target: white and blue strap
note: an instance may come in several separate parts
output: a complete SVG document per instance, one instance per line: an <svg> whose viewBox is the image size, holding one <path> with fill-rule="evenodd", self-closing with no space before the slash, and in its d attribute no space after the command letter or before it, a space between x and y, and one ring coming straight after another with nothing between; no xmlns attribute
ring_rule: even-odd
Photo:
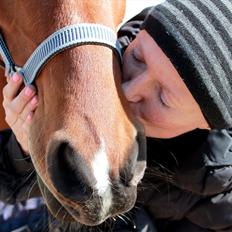
<svg viewBox="0 0 232 232"><path fill-rule="evenodd" d="M2 36L0 32L0 54L3 60L3 63L0 65L3 65L5 70L5 75L7 76L11 76L15 71L15 65L13 60L6 45Z"/></svg>
<svg viewBox="0 0 232 232"><path fill-rule="evenodd" d="M71 47L78 46L86 44L93 44L107 46L114 50L118 55L121 60L121 52L120 45L117 39L116 33L111 29L103 25L97 24L84 23L82 24L76 24L64 27L52 34L39 45L29 58L23 67L19 68L20 73L23 75L25 84L31 84L35 79L42 67L47 63L49 59L56 55L58 53L66 49ZM0 36L0 54L2 57L5 64L6 74L7 75L11 76L13 72L17 69L18 70L17 66L15 65L11 56L3 40L2 36Z"/></svg>

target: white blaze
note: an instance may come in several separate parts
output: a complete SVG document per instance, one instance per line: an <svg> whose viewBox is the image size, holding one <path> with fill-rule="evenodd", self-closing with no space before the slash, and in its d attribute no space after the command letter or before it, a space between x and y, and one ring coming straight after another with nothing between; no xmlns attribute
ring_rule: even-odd
<svg viewBox="0 0 232 232"><path fill-rule="evenodd" d="M102 209L101 216L103 219L108 212L112 204L112 195L110 183L109 174L109 164L106 151L105 149L105 145L104 140L101 139L101 144L98 151L96 152L95 157L92 164L93 173L96 180L96 183L95 188L98 192L98 193L102 200Z"/></svg>

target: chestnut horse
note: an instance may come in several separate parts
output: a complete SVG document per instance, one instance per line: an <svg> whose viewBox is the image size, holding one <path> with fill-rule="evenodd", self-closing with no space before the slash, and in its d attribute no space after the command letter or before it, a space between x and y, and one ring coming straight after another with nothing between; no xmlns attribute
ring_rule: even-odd
<svg viewBox="0 0 232 232"><path fill-rule="evenodd" d="M39 105L35 113L29 134L29 147L32 160L37 173L40 190L51 213L60 220L79 222L86 225L98 225L108 218L129 210L134 205L136 198L137 185L144 173L145 165L145 155L143 137L140 132L124 98L120 86L120 77L121 73L119 59L109 47L97 45L84 45L65 50L52 58L43 68L34 83L38 91ZM105 25L116 32L117 27L123 18L125 7L125 0L96 0L92 1L74 0L51 0L47 1L29 0L14 1L0 0L0 29L12 57L17 65L22 66L38 45L51 34L59 29L68 25L82 23L95 23ZM2 71L0 81L4 79Z"/></svg>

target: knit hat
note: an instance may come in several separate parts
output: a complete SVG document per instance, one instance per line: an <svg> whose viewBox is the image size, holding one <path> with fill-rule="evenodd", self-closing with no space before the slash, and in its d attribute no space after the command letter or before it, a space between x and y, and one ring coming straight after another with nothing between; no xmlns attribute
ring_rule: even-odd
<svg viewBox="0 0 232 232"><path fill-rule="evenodd" d="M142 26L152 37L171 61L182 78L200 107L211 128L215 128L219 129L226 128L232 128L232 4L231 0L168 0L163 3L156 6L151 9Z"/></svg>

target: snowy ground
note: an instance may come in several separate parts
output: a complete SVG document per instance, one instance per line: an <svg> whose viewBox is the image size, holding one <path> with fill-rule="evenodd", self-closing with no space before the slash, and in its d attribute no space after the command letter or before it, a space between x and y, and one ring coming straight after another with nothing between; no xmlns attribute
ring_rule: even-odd
<svg viewBox="0 0 232 232"><path fill-rule="evenodd" d="M133 16L140 12L143 9L149 6L153 6L158 4L164 1L165 0L127 0L126 13L124 20L124 22L131 18Z"/></svg>

